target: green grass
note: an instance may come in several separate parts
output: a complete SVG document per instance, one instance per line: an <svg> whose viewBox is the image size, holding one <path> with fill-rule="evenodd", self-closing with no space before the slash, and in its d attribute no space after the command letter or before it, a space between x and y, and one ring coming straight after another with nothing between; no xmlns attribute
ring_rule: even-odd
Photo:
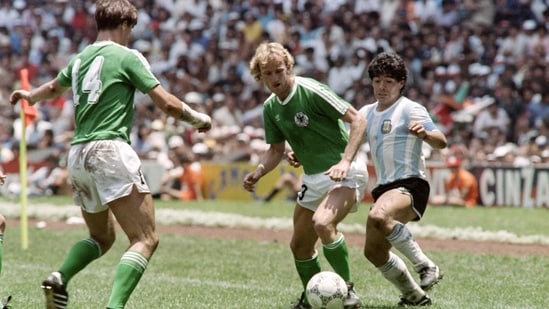
<svg viewBox="0 0 549 309"><path fill-rule="evenodd" d="M500 208L491 208L479 207L471 209L453 207L429 206L424 217L417 225L435 225L450 228L481 227L485 230L494 231L504 230L521 236L528 235L544 234L549 236L549 230L539 228L546 226L549 215L549 209ZM294 202L280 201L268 203L232 201L218 201L212 200L201 202L168 202L156 200L154 205L158 209L181 209L198 210L206 212L221 212L262 218L281 217L292 217ZM356 213L352 213L345 219L345 223L354 224L364 224L370 204L363 202ZM65 205L73 203L70 199L65 197L41 197L29 199L29 204L37 204L44 203L60 205Z"/></svg>
<svg viewBox="0 0 549 309"><path fill-rule="evenodd" d="M422 225L435 225L450 228L481 227L485 230L495 231L504 230L520 235L532 235L544 233L549 236L549 230L543 230L539 227L546 226L549 215L549 209L496 208L489 208L481 207L470 209L455 207L436 207L432 206L427 209L424 218L417 224ZM242 214L248 216L264 218L285 216L290 217L293 212L294 202L280 202L270 203L225 201L221 203L217 201L207 201L203 203L176 203L178 209L197 209L210 212L222 212ZM345 223L354 224L365 224L366 219L370 204L362 203L356 213L352 213L345 219ZM157 201L156 208L173 208L175 203Z"/></svg>
<svg viewBox="0 0 549 309"><path fill-rule="evenodd" d="M249 240L222 240L162 234L160 245L145 274L131 298L127 308L197 309L202 308L286 308L300 292L300 285L287 244ZM549 284L549 256L527 256L523 257L434 251L427 252L445 271L446 277L430 294L434 301L432 308L459 309L547 308L547 288ZM86 236L85 227L61 231L29 227L29 249L22 250L20 244L20 227L9 225L4 242L3 270L0 279L0 296L13 295L13 309L43 308L43 297L39 284L44 277L58 266L72 243ZM479 226L486 230L507 230L520 235L547 233L546 222L549 215L546 210L500 209L464 209L440 207L431 207L422 223L448 227ZM69 286L71 309L104 308L107 302L115 266L127 244L125 236L120 233L114 247L102 258L94 262L72 280ZM364 259L359 248L350 248L355 285L367 308L391 308L398 300L398 291L385 280L372 265ZM291 216L293 204L281 202L270 204L209 201L204 203L156 202L158 208L200 209L206 212L227 212L262 218ZM364 204L358 213L347 218L347 222L363 224L368 206ZM71 202L65 199L33 199L28 202L34 204L45 202L65 205ZM322 266L327 267L326 261L322 259Z"/></svg>

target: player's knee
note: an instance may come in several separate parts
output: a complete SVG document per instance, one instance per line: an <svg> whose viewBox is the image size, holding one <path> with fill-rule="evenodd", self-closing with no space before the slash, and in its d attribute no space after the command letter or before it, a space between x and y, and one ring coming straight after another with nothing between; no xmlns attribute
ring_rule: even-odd
<svg viewBox="0 0 549 309"><path fill-rule="evenodd" d="M369 212L367 220L367 224L371 227L372 227L378 230L383 230L386 226L388 221L388 217L386 213L382 210L376 209L374 208Z"/></svg>
<svg viewBox="0 0 549 309"><path fill-rule="evenodd" d="M290 241L290 248L293 255L296 259L307 259L311 257L315 254L315 250L314 246L304 242L295 240Z"/></svg>
<svg viewBox="0 0 549 309"><path fill-rule="evenodd" d="M290 249L294 256L298 256L300 254L298 254L302 248L299 241L293 240L289 243Z"/></svg>
<svg viewBox="0 0 549 309"><path fill-rule="evenodd" d="M101 249L102 254L105 254L112 246L115 240L115 235L114 231L111 235L111 233L107 233L103 235L92 235L92 239L95 240Z"/></svg>
<svg viewBox="0 0 549 309"><path fill-rule="evenodd" d="M326 222L314 220L314 228L316 232L319 237L320 238L324 240L330 238L332 238L333 234L336 233L336 229L334 225L330 222Z"/></svg>

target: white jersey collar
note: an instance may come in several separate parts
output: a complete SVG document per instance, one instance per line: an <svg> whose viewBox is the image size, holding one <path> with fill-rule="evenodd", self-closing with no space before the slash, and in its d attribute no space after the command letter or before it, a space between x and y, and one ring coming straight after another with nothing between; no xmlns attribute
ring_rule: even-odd
<svg viewBox="0 0 549 309"><path fill-rule="evenodd" d="M297 89L298 80L301 78L297 76L294 76L294 80L291 91L290 92L288 96L282 101L281 102L280 98L276 97L279 103L279 104L283 105L283 106L288 104L288 103L292 98L295 94Z"/></svg>

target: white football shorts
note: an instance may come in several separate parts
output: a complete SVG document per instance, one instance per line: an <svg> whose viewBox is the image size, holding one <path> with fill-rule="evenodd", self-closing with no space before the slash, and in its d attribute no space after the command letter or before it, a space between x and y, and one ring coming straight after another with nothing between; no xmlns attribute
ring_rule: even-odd
<svg viewBox="0 0 549 309"><path fill-rule="evenodd" d="M368 172L365 162L361 160L355 160L352 163L347 176L344 180L338 182L331 180L329 176L322 173L319 173L310 175L304 174L302 180L302 186L296 201L299 205L310 210L315 211L321 202L332 189L339 187L347 187L355 189L355 205L351 208L351 212L356 212L358 204L361 202L368 182Z"/></svg>
<svg viewBox="0 0 549 309"><path fill-rule="evenodd" d="M73 192L73 199L76 205L81 206L86 212L95 213L106 210L109 202L130 194L134 185L141 193L150 193L150 190L140 169L141 161L132 147L126 142L122 140L101 140L71 146L68 157L68 170L71 177Z"/></svg>

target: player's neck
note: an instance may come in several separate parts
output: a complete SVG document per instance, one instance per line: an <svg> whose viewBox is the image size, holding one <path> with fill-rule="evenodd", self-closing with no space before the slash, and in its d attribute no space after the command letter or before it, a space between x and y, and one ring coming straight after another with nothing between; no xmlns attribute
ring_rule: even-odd
<svg viewBox="0 0 549 309"><path fill-rule="evenodd" d="M103 30L99 32L97 36L96 41L110 41L123 45L125 45L122 34L118 30L114 29L116 30Z"/></svg>
<svg viewBox="0 0 549 309"><path fill-rule="evenodd" d="M282 101L284 101L290 94L293 88L294 83L295 81L294 76L290 76L292 77L289 77L287 85L288 85L287 90L286 88L283 92L277 93L276 92L277 97Z"/></svg>
<svg viewBox="0 0 549 309"><path fill-rule="evenodd" d="M382 102L378 102L378 105L376 109L379 112L381 112L386 110L390 108L393 104L393 103Z"/></svg>
<svg viewBox="0 0 549 309"><path fill-rule="evenodd" d="M393 106L396 102L400 100L401 96L399 96L395 98L390 98L382 100L379 100L378 98L378 105L376 109L379 112L385 111L386 110Z"/></svg>

